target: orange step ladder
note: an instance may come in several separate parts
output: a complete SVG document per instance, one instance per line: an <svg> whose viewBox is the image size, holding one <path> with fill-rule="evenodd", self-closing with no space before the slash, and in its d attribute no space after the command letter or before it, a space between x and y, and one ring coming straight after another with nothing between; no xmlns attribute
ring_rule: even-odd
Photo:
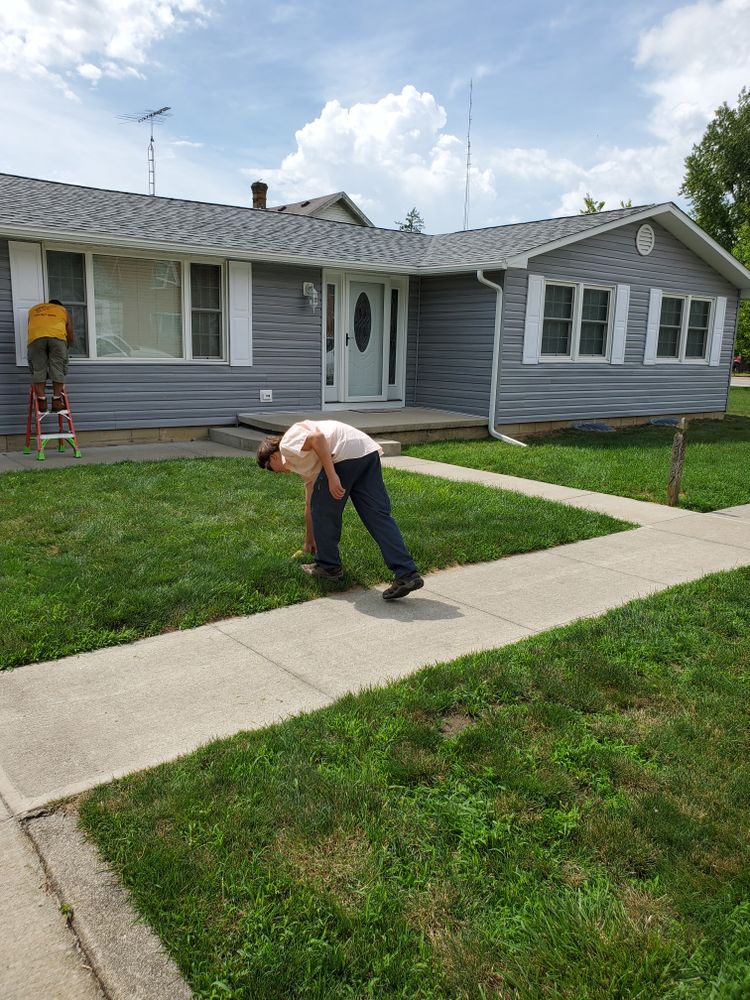
<svg viewBox="0 0 750 1000"><path fill-rule="evenodd" d="M26 434L26 441L23 454L31 454L32 423L37 444L36 455L38 461L45 461L45 447L49 441L54 440L58 441L58 452L65 452L66 443L71 445L75 459L82 457L78 444L73 418L70 409L67 391L63 389L62 396L64 406L63 410L57 411L47 410L43 411L39 409L37 393L30 386ZM50 416L58 418L58 432L47 432L42 426L44 419Z"/></svg>

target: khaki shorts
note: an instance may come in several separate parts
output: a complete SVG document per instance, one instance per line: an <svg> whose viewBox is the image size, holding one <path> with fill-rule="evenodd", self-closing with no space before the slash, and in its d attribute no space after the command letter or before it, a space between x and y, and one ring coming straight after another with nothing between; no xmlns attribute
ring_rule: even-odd
<svg viewBox="0 0 750 1000"><path fill-rule="evenodd" d="M63 382L67 373L69 361L67 343L61 339L49 337L43 337L35 340L28 347L28 360L32 383L46 383L48 377L54 382Z"/></svg>

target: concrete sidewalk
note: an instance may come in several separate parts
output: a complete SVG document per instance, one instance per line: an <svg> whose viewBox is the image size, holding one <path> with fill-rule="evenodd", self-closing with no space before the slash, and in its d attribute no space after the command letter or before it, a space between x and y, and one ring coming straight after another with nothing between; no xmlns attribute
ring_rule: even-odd
<svg viewBox="0 0 750 1000"><path fill-rule="evenodd" d="M429 575L424 589L401 602L383 603L378 590L353 591L245 618L238 618L0 674L0 845L4 862L0 888L0 912L11 929L0 946L0 994L10 1000L35 1000L42 997L88 1000L102 995L79 953L56 899L47 892L45 874L18 820L24 814L118 776L177 757L216 737L258 727L331 703L341 695L407 675L426 665L484 649L495 648L715 571L750 565L750 504L711 514L698 514L611 496L408 458L387 460L393 467L515 490L614 515L643 525L638 529L485 564L457 568ZM49 869L72 893L60 892L78 914L73 922L90 955L109 954L96 969L109 997L151 1000L190 995L152 936L133 945L128 935L136 920L121 892L93 856L85 869L86 846L75 831L74 820L56 815L31 821L28 828ZM125 957L136 973L114 985ZM82 898L69 889L76 879L90 883ZM93 940L86 941L79 919L85 919ZM91 902L99 894L100 910Z"/></svg>
<svg viewBox="0 0 750 1000"><path fill-rule="evenodd" d="M37 460L35 452L26 456L20 451L0 453L0 474L5 472L32 471L40 472L63 468L78 467L82 465L109 464L126 461L161 461L190 458L221 457L252 457L246 452L209 440L162 442L135 444L121 444L93 447L83 447L81 459L74 458L69 447L64 453L57 453L53 443L47 446L47 457L41 462Z"/></svg>

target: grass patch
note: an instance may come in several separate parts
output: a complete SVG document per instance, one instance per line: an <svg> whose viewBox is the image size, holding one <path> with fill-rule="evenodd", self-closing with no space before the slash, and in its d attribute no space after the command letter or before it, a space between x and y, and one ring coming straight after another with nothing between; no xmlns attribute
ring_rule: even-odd
<svg viewBox="0 0 750 1000"><path fill-rule="evenodd" d="M408 446L405 450L409 455L474 468L659 503L667 503L667 486L674 429L649 426L622 430L612 434L596 434L566 430L528 440L528 448L521 449L492 440L473 442L448 442ZM696 511L709 511L750 502L750 389L736 388L731 390L730 408L724 421L696 421L690 425L680 505Z"/></svg>
<svg viewBox="0 0 750 1000"><path fill-rule="evenodd" d="M168 630L191 627L233 615L249 614L314 598L327 590L371 585L388 577L378 549L348 504L341 552L347 573L343 584L319 584L304 575L289 557L301 545L304 531L304 491L296 476L270 476L246 459L207 459L91 466L40 473L12 473L1 476L3 531L0 540L0 666L5 668L126 642ZM385 470L397 520L422 571L498 558L621 530L630 526L604 516L498 490Z"/></svg>
<svg viewBox="0 0 750 1000"><path fill-rule="evenodd" d="M512 998L516 1000L740 1000L750 995L750 728L747 721L750 690L750 569L715 575L500 650L469 656L273 727L214 743L183 759L95 790L82 802L81 823L121 875L140 911L161 936L199 998L251 1000L286 998Z"/></svg>

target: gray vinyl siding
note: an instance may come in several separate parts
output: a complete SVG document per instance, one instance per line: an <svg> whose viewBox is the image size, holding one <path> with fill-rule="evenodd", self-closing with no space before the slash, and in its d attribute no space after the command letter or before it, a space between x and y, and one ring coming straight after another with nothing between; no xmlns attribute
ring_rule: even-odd
<svg viewBox="0 0 750 1000"><path fill-rule="evenodd" d="M412 277L409 281L409 293L407 323L407 341L405 387L405 406L416 406L416 385L418 374L417 358L418 354L421 291L421 277Z"/></svg>
<svg viewBox="0 0 750 1000"><path fill-rule="evenodd" d="M253 265L253 365L249 367L193 363L71 362L67 381L78 430L234 424L238 412L252 410L319 409L321 404L321 315L319 307L314 314L302 293L302 282L312 280L320 291L321 271L314 268L259 264ZM7 242L0 239L0 433L15 434L25 431L28 372L16 366ZM259 389L273 389L273 404L259 403Z"/></svg>
<svg viewBox="0 0 750 1000"><path fill-rule="evenodd" d="M413 395L406 397L411 404L473 414L488 414L489 405L496 295L491 289L479 283L475 274L420 278L418 325L418 345L409 345L417 354L414 363L416 374ZM492 280L498 280L498 274L492 274Z"/></svg>
<svg viewBox="0 0 750 1000"><path fill-rule="evenodd" d="M726 408L738 301L737 290L663 228L652 222L657 239L651 255L642 258L635 249L636 223L530 259L528 270L508 270L504 285L503 336L497 411L498 424L524 422L715 411L722 411ZM523 366L522 359L528 273L540 274L550 279L631 285L625 359L624 365L558 361ZM727 297L727 308L720 366L702 364L643 364L650 288L661 288L666 293Z"/></svg>

